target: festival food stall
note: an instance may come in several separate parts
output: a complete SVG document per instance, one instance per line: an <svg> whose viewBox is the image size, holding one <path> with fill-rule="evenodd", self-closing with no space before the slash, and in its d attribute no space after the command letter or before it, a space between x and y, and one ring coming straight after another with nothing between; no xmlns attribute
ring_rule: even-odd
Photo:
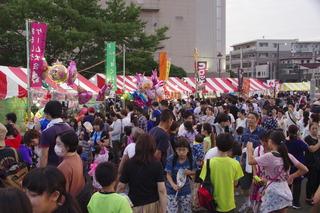
<svg viewBox="0 0 320 213"><path fill-rule="evenodd" d="M282 83L280 87L280 91L286 92L287 91L310 91L310 83L309 81L307 82L290 83Z"/></svg>

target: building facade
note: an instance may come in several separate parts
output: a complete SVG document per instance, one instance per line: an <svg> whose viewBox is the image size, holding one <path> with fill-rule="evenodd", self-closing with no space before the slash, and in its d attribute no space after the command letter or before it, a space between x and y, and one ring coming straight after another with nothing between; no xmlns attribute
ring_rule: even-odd
<svg viewBox="0 0 320 213"><path fill-rule="evenodd" d="M146 22L145 32L150 33L154 33L157 28L165 26L169 28L167 35L169 39L165 40L163 44L164 48L163 51L167 51L172 64L183 68L190 74L194 74L194 53L197 48L199 55L198 61L207 61L209 75L217 74L220 60L221 71L224 71L225 64L226 34L226 0L140 0L126 0L127 3L135 3L141 7L141 19ZM101 0L102 6L107 0ZM218 53L222 55L219 60ZM155 55L156 59L159 56Z"/></svg>
<svg viewBox="0 0 320 213"><path fill-rule="evenodd" d="M226 69L231 71L237 73L239 69L243 71L243 75L247 77L251 77L261 79L277 79L277 74L276 70L280 63L280 58L287 57L291 56L291 44L297 41L296 39L284 39L280 40L274 39L260 39L258 40L250 41L238 44L232 46L233 50L229 54L227 57L227 65Z"/></svg>

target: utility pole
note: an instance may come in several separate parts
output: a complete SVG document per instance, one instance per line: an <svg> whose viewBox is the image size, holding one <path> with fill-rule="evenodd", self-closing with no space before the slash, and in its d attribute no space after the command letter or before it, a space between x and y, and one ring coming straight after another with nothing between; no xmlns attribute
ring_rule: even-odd
<svg viewBox="0 0 320 213"><path fill-rule="evenodd" d="M220 79L221 75L221 59L223 55L222 55L220 51L217 56L218 58L218 76Z"/></svg>

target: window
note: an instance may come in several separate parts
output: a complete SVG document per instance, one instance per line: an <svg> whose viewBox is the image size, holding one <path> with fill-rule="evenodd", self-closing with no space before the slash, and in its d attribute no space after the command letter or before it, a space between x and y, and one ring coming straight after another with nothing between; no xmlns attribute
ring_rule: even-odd
<svg viewBox="0 0 320 213"><path fill-rule="evenodd" d="M304 64L304 60L301 60L301 64Z"/></svg>
<svg viewBox="0 0 320 213"><path fill-rule="evenodd" d="M273 43L273 47L276 48L278 47L278 43Z"/></svg>
<svg viewBox="0 0 320 213"><path fill-rule="evenodd" d="M310 60L307 60L307 63L310 63Z"/></svg>
<svg viewBox="0 0 320 213"><path fill-rule="evenodd" d="M262 42L258 44L260 45L258 46L263 47L268 47L268 43L264 42Z"/></svg>
<svg viewBox="0 0 320 213"><path fill-rule="evenodd" d="M259 71L258 73L258 77L260 77L261 73Z"/></svg>

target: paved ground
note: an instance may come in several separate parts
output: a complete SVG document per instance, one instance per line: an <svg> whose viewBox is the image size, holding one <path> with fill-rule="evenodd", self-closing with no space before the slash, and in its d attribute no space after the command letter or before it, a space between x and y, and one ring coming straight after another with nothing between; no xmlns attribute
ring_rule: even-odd
<svg viewBox="0 0 320 213"><path fill-rule="evenodd" d="M311 209L311 206L310 206L306 204L305 205L304 199L305 201L305 189L306 181L303 181L303 183L301 193L302 194L301 197L301 202L302 208L298 210L297 210L290 208L288 212L289 213L309 213ZM244 201L244 198L240 196L237 196L236 199L237 207L240 207ZM202 212L200 213L204 213L206 212Z"/></svg>

